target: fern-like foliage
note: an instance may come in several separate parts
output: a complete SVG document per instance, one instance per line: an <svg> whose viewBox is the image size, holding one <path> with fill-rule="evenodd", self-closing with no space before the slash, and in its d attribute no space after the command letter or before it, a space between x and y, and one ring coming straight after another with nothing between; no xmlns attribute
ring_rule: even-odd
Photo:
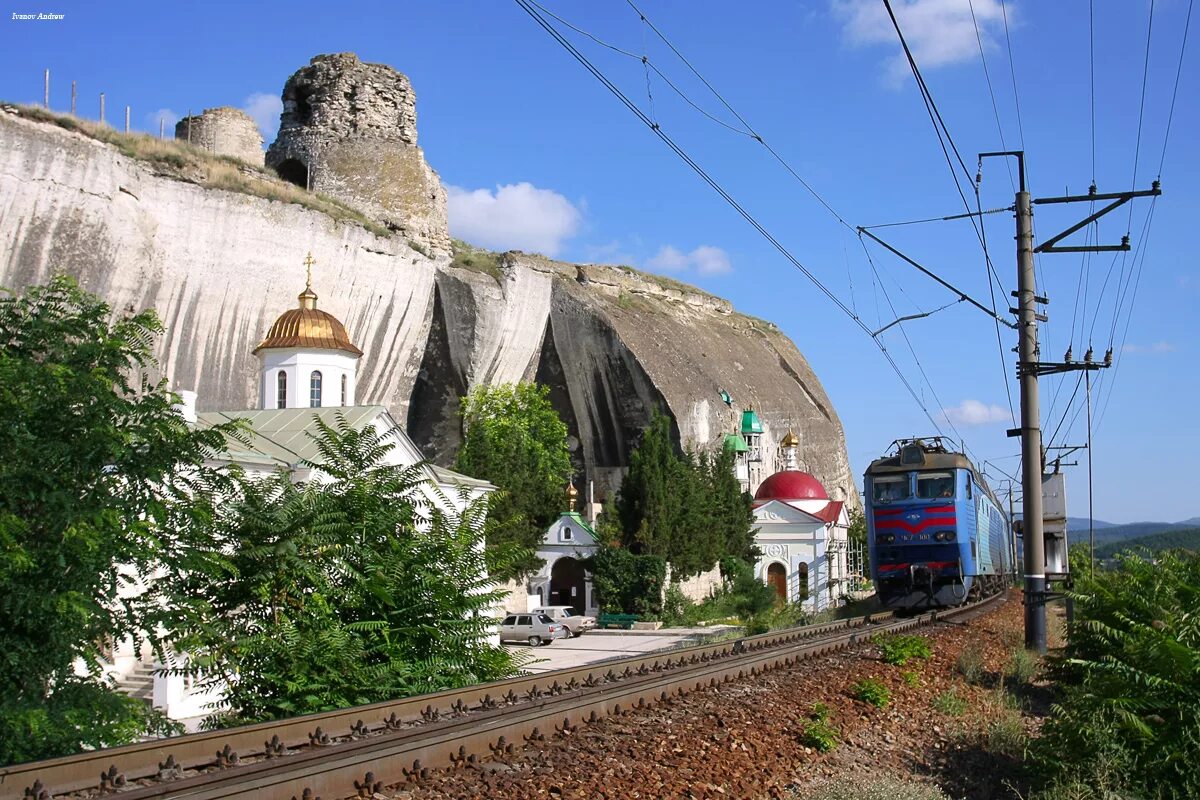
<svg viewBox="0 0 1200 800"><path fill-rule="evenodd" d="M1064 687L1064 698L1054 708L1039 747L1042 760L1057 779L1089 784L1097 791L1121 790L1152 798L1188 798L1200 796L1200 556L1170 552L1151 559L1135 555L1122 556L1115 569L1098 571L1090 578L1085 563L1075 573L1081 576L1075 595L1076 619L1065 655L1054 667L1053 674Z"/></svg>
<svg viewBox="0 0 1200 800"><path fill-rule="evenodd" d="M224 687L224 699L206 723L211 727L278 718L374 702L508 677L521 666L508 651L489 643L499 595L486 570L484 547L485 504L470 501L465 490L456 497L444 497L420 467L389 465L389 437L370 426L357 431L339 416L331 426L319 422L315 437L319 456L309 465L326 476L301 484L284 472L263 480L236 479L234 490L213 501L206 524L160 585L169 595L162 606L172 610L176 649L189 657L173 669L194 676L202 686Z"/></svg>

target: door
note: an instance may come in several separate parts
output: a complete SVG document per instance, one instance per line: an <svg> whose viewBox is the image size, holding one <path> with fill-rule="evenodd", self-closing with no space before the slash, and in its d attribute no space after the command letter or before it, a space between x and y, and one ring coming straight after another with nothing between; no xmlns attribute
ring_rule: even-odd
<svg viewBox="0 0 1200 800"><path fill-rule="evenodd" d="M582 564L575 558L564 556L552 564L548 605L570 606L577 614L584 614L586 584L585 571Z"/></svg>
<svg viewBox="0 0 1200 800"><path fill-rule="evenodd" d="M779 600L786 603L788 599L786 567L778 562L774 562L768 566L767 573L767 584L774 589Z"/></svg>

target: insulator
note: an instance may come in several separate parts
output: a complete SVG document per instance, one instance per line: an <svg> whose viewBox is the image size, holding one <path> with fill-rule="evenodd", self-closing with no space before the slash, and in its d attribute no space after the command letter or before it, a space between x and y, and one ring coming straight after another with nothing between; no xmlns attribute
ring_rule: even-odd
<svg viewBox="0 0 1200 800"><path fill-rule="evenodd" d="M1073 350L1072 346L1069 345L1065 353L1064 358L1064 362L1069 362L1072 360Z"/></svg>
<svg viewBox="0 0 1200 800"><path fill-rule="evenodd" d="M1113 360L1113 351L1111 347L1106 350L1104 362L1106 367L1111 367Z"/></svg>
<svg viewBox="0 0 1200 800"><path fill-rule="evenodd" d="M1093 359L1093 350L1090 346L1084 356L1084 363L1092 363Z"/></svg>

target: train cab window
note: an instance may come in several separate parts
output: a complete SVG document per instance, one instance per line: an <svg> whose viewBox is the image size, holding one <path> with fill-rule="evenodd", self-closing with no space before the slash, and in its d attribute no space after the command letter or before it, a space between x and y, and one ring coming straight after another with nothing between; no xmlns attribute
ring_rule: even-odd
<svg viewBox="0 0 1200 800"><path fill-rule="evenodd" d="M955 493L955 483L953 473L945 472L917 474L917 496L921 499L953 498Z"/></svg>
<svg viewBox="0 0 1200 800"><path fill-rule="evenodd" d="M968 499L972 499L973 497L972 479L968 478L966 482L966 495Z"/></svg>
<svg viewBox="0 0 1200 800"><path fill-rule="evenodd" d="M888 503L906 499L910 497L909 481L907 476L891 476L887 477L876 477L872 479L873 500L877 503Z"/></svg>

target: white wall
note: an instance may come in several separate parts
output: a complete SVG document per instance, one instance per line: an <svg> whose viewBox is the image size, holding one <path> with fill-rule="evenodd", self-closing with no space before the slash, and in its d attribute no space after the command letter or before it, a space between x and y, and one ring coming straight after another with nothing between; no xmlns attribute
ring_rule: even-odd
<svg viewBox="0 0 1200 800"><path fill-rule="evenodd" d="M312 372L320 371L322 379L321 407L356 406L356 371L358 358L341 350L309 350L294 348L265 349L258 353L261 363L259 389L261 409L279 409L277 401L277 376L281 370L287 374L286 408L311 408L310 387ZM341 380L344 375L347 383L346 402L342 403Z"/></svg>

